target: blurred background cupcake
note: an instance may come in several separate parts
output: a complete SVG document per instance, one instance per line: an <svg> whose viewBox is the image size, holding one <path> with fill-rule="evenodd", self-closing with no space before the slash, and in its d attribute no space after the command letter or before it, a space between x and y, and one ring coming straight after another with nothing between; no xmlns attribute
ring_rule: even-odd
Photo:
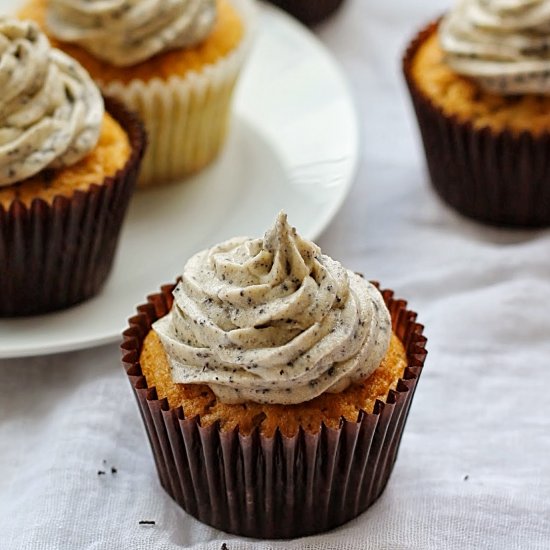
<svg viewBox="0 0 550 550"><path fill-rule="evenodd" d="M108 100L105 105L100 92L88 74L79 64L64 53L51 47L48 40L35 23L4 17L0 19L0 81L4 84L0 100L0 316L30 315L63 308L88 298L98 292L110 271L121 226L134 185L144 146L145 138L141 123L117 102Z"/></svg>
<svg viewBox="0 0 550 550"><path fill-rule="evenodd" d="M329 17L343 4L344 0L268 0L272 3L288 12L306 24L311 25L318 23Z"/></svg>
<svg viewBox="0 0 550 550"><path fill-rule="evenodd" d="M185 510L207 524L232 533L261 538L293 538L326 531L359 515L381 494L392 471L409 408L425 357L425 338L413 312L407 311L405 304L323 254L315 244L300 237L282 213L263 239L236 238L194 255L186 264L179 284L167 285L133 316L123 344L124 364L140 405L162 485Z"/></svg>
<svg viewBox="0 0 550 550"><path fill-rule="evenodd" d="M550 2L546 0L518 0L511 2L488 2L481 0L459 0L451 11L440 21L428 26L411 43L404 60L404 70L417 116L433 186L444 200L458 211L475 219L493 224L511 226L550 226L550 108Z"/></svg>
<svg viewBox="0 0 550 550"><path fill-rule="evenodd" d="M232 94L250 43L254 8L252 0L185 0L141 2L89 2L85 0L29 0L19 15L38 21L56 45L80 61L107 94L116 98L140 114L148 131L149 145L143 163L139 185L148 186L176 180L200 170L216 157L224 144L228 128Z"/></svg>

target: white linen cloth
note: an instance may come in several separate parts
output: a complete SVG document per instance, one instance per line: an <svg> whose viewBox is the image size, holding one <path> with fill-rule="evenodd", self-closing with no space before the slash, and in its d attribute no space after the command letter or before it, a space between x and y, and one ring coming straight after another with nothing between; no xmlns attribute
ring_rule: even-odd
<svg viewBox="0 0 550 550"><path fill-rule="evenodd" d="M358 549L550 549L550 404L548 375L550 364L550 231L501 231L469 222L446 208L429 189L418 134L398 64L407 40L419 26L443 11L447 3L441 0L349 0L338 16L318 29L321 38L343 63L355 93L363 131L360 172L347 202L319 241L325 252L407 298L427 328L429 356L413 405L394 472L382 497L366 514L328 534L290 542L257 542L227 535L201 524L182 511L161 489L134 398L120 364L117 345L65 355L0 362L0 550L94 549L171 550L184 548L218 550L265 549L353 550ZM139 520L155 520L155 526L138 526Z"/></svg>

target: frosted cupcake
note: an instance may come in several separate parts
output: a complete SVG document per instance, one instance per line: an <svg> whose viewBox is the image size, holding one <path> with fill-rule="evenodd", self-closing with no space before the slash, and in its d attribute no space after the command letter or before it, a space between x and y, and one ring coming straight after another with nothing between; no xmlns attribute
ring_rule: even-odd
<svg viewBox="0 0 550 550"><path fill-rule="evenodd" d="M146 138L140 123L118 103L107 100L105 108L102 96L87 72L74 60L62 52L51 47L46 37L34 23L3 17L0 21L0 80L3 84L0 108L0 316L27 315L63 308L86 299L98 292L110 271L120 229L134 185Z"/></svg>
<svg viewBox="0 0 550 550"><path fill-rule="evenodd" d="M316 245L300 237L282 213L263 239L235 238L191 257L177 285L169 285L139 308L140 315L131 319L123 345L125 366L140 404L163 487L183 508L204 522L235 534L266 538L291 538L324 531L351 519L366 509L381 494L392 470L407 412L425 356L422 327L415 323L416 314L406 311L406 305L322 253Z"/></svg>
<svg viewBox="0 0 550 550"><path fill-rule="evenodd" d="M139 184L145 186L158 184L182 178L203 168L217 156L224 143L228 128L232 94L250 42L253 16L252 0L181 0L142 2L137 0L125 1L91 2L83 0L31 0L20 12L23 17L33 18L41 24L56 45L80 61L104 91L138 112L144 121L148 132L149 146L144 160Z"/></svg>
<svg viewBox="0 0 550 550"><path fill-rule="evenodd" d="M422 133L432 183L443 199L462 213L482 221L500 225L523 226L537 226L550 225L550 166L546 161L550 148L550 2L546 0L519 0L503 1L461 0L440 22L430 25L416 37L405 56L404 69Z"/></svg>

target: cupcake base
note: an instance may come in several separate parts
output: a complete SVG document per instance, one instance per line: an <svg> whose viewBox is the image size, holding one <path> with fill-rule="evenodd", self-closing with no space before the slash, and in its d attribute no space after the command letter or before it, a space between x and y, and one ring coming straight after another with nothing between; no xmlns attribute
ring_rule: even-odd
<svg viewBox="0 0 550 550"><path fill-rule="evenodd" d="M256 430L246 437L236 430L223 431L215 424L204 429L197 418L185 418L182 408L170 409L166 399L158 401L155 387L149 388L141 370L139 359L144 340L154 321L168 313L171 307L173 285L167 285L160 293L149 297L148 303L138 308L138 314L130 320L130 328L125 331L122 347L124 366L137 399L152 449L161 484L168 494L189 513L206 524L237 535L268 539L301 537L329 530L352 519L368 508L382 493L393 468L408 412L426 355L422 326L416 323L416 314L407 310L405 301L394 299L392 291L382 291L392 317L393 327L407 350L408 366L395 391L390 391L385 403L378 400L372 414L361 412L357 422L343 421L338 429L323 427L317 434L301 430L293 437L284 437L278 432L272 437L265 437Z"/></svg>
<svg viewBox="0 0 550 550"><path fill-rule="evenodd" d="M432 23L413 40L404 57L403 68L417 118L422 138L432 185L442 199L461 214L488 224L511 227L537 227L550 226L550 163L548 159L550 151L550 132L535 135L529 132L515 133L508 130L497 131L489 127L477 128L470 122L461 121L458 117L448 115L420 90L412 74L412 67L415 56L426 39L436 31L438 23Z"/></svg>
<svg viewBox="0 0 550 550"><path fill-rule="evenodd" d="M321 22L331 15L342 5L344 0L268 0L272 3L291 14L306 24L311 25Z"/></svg>
<svg viewBox="0 0 550 550"><path fill-rule="evenodd" d="M0 313L0 317L10 317L39 314L65 308L83 301L98 293L111 269L121 227L134 187L145 144L145 134L141 123L117 101L106 98L105 103L106 109L128 134L132 152L124 168L111 177L100 183L91 185L86 191L75 191L72 196L56 196L51 203L41 199L35 199L29 207L16 199L7 210L0 204Z"/></svg>

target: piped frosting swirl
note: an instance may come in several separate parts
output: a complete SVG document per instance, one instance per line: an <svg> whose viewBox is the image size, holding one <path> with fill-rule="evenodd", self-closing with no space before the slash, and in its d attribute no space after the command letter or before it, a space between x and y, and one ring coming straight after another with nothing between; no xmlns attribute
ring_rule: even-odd
<svg viewBox="0 0 550 550"><path fill-rule="evenodd" d="M514 95L527 93L550 94L550 0L459 0L457 4L442 21L439 32L441 46L445 53L448 65L456 72L476 80L485 90L506 95Z"/></svg>
<svg viewBox="0 0 550 550"><path fill-rule="evenodd" d="M341 392L354 382L365 379L378 367L387 351L391 335L391 319L380 292L371 284L322 253L316 245L302 238L289 226L286 215L281 213L263 239L236 238L196 254L186 264L181 281L174 291L174 304L170 313L155 323L153 328L161 339L170 361L174 383L207 384L221 401L229 403L248 401L270 404L293 404L308 401L325 392Z"/></svg>
<svg viewBox="0 0 550 550"><path fill-rule="evenodd" d="M193 46L203 41L212 30L217 16L216 0L49 0L46 22L50 32L57 38L63 41L78 44L98 58L116 66L130 66L148 59L164 51Z"/></svg>
<svg viewBox="0 0 550 550"><path fill-rule="evenodd" d="M47 168L56 168L73 164L82 158L96 145L99 138L104 110L103 101L100 93L88 74L78 63L60 51L51 47L46 37L34 23L1 16L0 21L0 108L0 187L21 181Z"/></svg>

